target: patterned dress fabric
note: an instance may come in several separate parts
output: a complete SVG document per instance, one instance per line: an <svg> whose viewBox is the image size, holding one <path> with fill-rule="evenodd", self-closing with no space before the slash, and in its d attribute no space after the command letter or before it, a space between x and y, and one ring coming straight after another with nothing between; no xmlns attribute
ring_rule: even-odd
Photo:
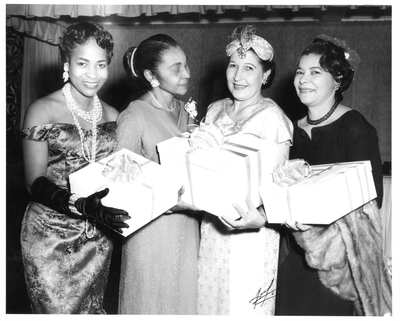
<svg viewBox="0 0 400 321"><path fill-rule="evenodd" d="M120 283L119 313L123 314L180 315L196 314L197 290L197 262L199 243L199 218L187 214L175 213L162 215L126 238L123 244ZM184 110L181 102L176 100L177 106L174 113L155 108L144 101L133 101L120 115L118 120L117 139L117 150L126 148L155 162L159 163L156 147L158 143L188 131L187 126L190 122L188 115ZM132 217L141 213L131 213ZM136 196L132 195L133 202Z"/></svg>
<svg viewBox="0 0 400 321"><path fill-rule="evenodd" d="M106 287L113 246L111 240L107 235L108 229L90 221L73 219L46 206L35 202L30 202L26 210L22 225L21 238L22 254L27 288L33 312L43 314L104 314L103 303L104 292ZM59 123L32 127L22 131L22 139L48 143L48 158L47 177L53 182L62 188L69 189L68 175L89 164L81 155L81 143L77 126L70 124ZM106 157L114 150L116 143L115 136L116 122L107 122L97 126L97 147L96 160ZM91 144L92 130L83 130L85 139Z"/></svg>
<svg viewBox="0 0 400 321"><path fill-rule="evenodd" d="M216 216L205 215L201 225L201 238L199 258L198 307L198 314L207 315L274 315L275 305L275 297L279 247L279 233L272 228L264 227L258 230L244 231L229 231ZM285 141L292 141L292 124L278 105L270 99L266 98L254 106L249 116L238 122L233 122L226 112L226 104L228 99L221 100L210 105L206 117L206 122L215 123L222 129L225 135L238 132L251 134L274 143L281 143Z"/></svg>

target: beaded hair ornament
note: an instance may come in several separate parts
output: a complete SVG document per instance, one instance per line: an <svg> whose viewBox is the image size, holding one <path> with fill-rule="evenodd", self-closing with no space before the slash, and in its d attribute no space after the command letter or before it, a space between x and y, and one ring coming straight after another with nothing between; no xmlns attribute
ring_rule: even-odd
<svg viewBox="0 0 400 321"><path fill-rule="evenodd" d="M246 52L252 47L257 55L261 60L270 61L273 59L274 52L273 48L266 40L259 36L255 35L256 27L249 25L236 27L231 36L232 41L226 46L226 53L229 58L236 50L238 52L239 58L244 59L246 56Z"/></svg>
<svg viewBox="0 0 400 321"><path fill-rule="evenodd" d="M356 71L361 60L355 50L351 49L349 45L344 41L340 39L328 36L324 34L321 35L316 37L314 39L320 39L326 41L328 41L342 48L343 48L345 57L346 59L349 63L351 68L354 72Z"/></svg>

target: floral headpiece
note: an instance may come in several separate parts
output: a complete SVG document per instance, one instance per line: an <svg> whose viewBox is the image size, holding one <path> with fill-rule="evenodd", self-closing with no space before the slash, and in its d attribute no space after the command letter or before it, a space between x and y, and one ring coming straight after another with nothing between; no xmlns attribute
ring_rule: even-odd
<svg viewBox="0 0 400 321"><path fill-rule="evenodd" d="M270 61L273 59L274 52L273 48L266 40L259 36L255 35L255 27L251 25L245 25L247 26L236 27L231 36L231 38L234 40L226 46L226 53L229 58L236 50L240 58L242 59L246 57L246 52L252 47L257 55L261 60Z"/></svg>
<svg viewBox="0 0 400 321"><path fill-rule="evenodd" d="M319 39L331 42L336 45L342 48L343 48L346 60L349 62L350 66L355 72L358 67L358 65L361 60L355 50L351 49L349 45L344 41L340 39L331 37L324 34L321 35L314 38L314 40Z"/></svg>

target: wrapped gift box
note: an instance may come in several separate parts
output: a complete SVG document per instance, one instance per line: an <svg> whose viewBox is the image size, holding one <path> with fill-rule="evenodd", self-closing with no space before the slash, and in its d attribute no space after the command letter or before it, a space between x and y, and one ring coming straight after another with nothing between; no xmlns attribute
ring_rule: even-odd
<svg viewBox="0 0 400 321"><path fill-rule="evenodd" d="M245 210L248 209L244 198L249 197L256 207L263 204L258 190L262 180L272 180L271 174L276 162L276 145L249 135L237 135L224 144L220 151L207 151L200 149L192 150L187 138L179 137L172 138L157 145L162 166L168 167L184 181L185 191L182 200L212 214L219 216L226 215L233 219L241 217L231 204L236 203Z"/></svg>
<svg viewBox="0 0 400 321"><path fill-rule="evenodd" d="M102 199L102 205L126 210L131 217L127 222L129 228L124 228L122 235L127 236L156 218L174 206L177 202L178 192L183 184L172 172L165 170L162 166L126 149L123 149L95 163L89 165L69 176L71 192L86 197L97 191L101 190L105 188L109 188L109 194ZM129 159L133 160L133 167L129 173L125 172L124 175L130 175L130 178L120 175L115 179L111 173L112 169L116 159L129 154ZM136 174L136 178L131 176Z"/></svg>
<svg viewBox="0 0 400 321"><path fill-rule="evenodd" d="M286 220L296 221L306 224L320 224L324 225L329 224L349 213L373 199L377 196L374 183L370 161L361 161L357 162L350 162L311 166L313 172L312 176L287 187L282 187L274 183L270 182L262 186L260 191L269 223L282 223Z"/></svg>

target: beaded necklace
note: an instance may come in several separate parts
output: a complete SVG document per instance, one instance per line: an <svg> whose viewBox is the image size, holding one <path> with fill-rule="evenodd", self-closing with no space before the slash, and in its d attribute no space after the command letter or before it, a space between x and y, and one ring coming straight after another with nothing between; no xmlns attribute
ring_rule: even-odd
<svg viewBox="0 0 400 321"><path fill-rule="evenodd" d="M148 92L150 95L161 109L166 110L168 112L173 112L176 106L176 102L174 98L174 103L172 108L167 108L161 105L156 98L152 93L153 92L149 91Z"/></svg>
<svg viewBox="0 0 400 321"><path fill-rule="evenodd" d="M329 118L333 113L337 107L339 103L339 101L336 101L334 104L325 116L321 117L321 118L316 120L312 120L310 119L308 113L307 116L307 123L311 125L316 125L321 123Z"/></svg>
<svg viewBox="0 0 400 321"><path fill-rule="evenodd" d="M72 115L75 124L78 130L80 136L81 142L81 149L82 155L87 162L91 163L95 162L96 153L97 133L96 127L97 123L101 120L102 116L102 106L98 97L96 93L94 96L93 103L93 107L91 111L87 112L82 110L78 108L72 96L71 92L71 88L69 82L63 87L62 92L65 98L67 106ZM84 136L83 131L77 119L76 115L80 117L87 122L92 124L92 145L91 156L90 154L90 150L87 142L84 141Z"/></svg>

